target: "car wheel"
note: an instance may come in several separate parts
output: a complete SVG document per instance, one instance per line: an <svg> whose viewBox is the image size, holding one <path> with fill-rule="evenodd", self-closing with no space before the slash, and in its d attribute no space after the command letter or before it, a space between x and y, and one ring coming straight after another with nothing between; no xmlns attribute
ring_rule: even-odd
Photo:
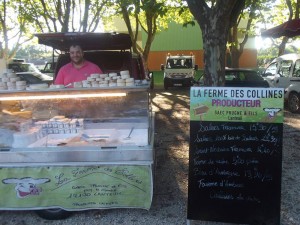
<svg viewBox="0 0 300 225"><path fill-rule="evenodd" d="M49 220L58 220L65 219L71 216L72 212L70 211L66 211L62 209L58 208L56 208L54 209L36 210L36 214L40 217Z"/></svg>
<svg viewBox="0 0 300 225"><path fill-rule="evenodd" d="M153 90L154 88L154 77L152 74L150 82L150 89Z"/></svg>
<svg viewBox="0 0 300 225"><path fill-rule="evenodd" d="M291 111L293 113L299 112L300 110L300 99L298 94L296 93L291 93L288 98L288 107L289 111Z"/></svg>
<svg viewBox="0 0 300 225"><path fill-rule="evenodd" d="M167 90L168 90L168 86L166 82L164 82L164 89Z"/></svg>

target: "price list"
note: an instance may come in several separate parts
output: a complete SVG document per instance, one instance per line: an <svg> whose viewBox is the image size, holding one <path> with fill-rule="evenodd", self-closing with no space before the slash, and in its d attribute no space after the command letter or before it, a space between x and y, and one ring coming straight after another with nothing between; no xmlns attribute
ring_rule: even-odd
<svg viewBox="0 0 300 225"><path fill-rule="evenodd" d="M281 167L282 157L282 131L283 127L281 123L267 123L220 122L198 121L190 121L190 128L189 182L188 211L187 219L194 220L199 220L254 224L280 224Z"/></svg>

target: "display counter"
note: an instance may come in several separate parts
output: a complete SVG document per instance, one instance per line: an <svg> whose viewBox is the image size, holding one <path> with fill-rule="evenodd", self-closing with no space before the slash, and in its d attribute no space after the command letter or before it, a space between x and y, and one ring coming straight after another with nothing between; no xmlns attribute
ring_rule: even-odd
<svg viewBox="0 0 300 225"><path fill-rule="evenodd" d="M1 193L3 197L0 206L1 210L12 210L61 209L69 211L92 209L121 208L140 208L149 209L151 205L153 192L154 134L154 116L151 110L150 98L147 85L138 87L74 89L75 88L16 91L15 92L3 91L0 96L0 143Z"/></svg>

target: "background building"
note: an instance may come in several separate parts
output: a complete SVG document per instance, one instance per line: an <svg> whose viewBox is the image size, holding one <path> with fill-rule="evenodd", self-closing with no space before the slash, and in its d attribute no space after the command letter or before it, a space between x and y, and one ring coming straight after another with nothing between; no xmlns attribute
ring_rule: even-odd
<svg viewBox="0 0 300 225"><path fill-rule="evenodd" d="M203 67L203 48L202 35L201 30L198 24L194 26L183 27L181 24L171 23L168 30L161 32L156 35L153 43L152 44L151 49L148 60L148 66L150 70L155 71L160 70L160 65L165 63L167 53L174 55L181 54L187 54L194 53L196 60L196 62L201 70ZM251 37L248 41L246 45L243 53L240 59L240 67L253 68L257 66L257 51L255 48L255 39ZM143 33L142 38L142 42L145 43L147 34Z"/></svg>
<svg viewBox="0 0 300 225"><path fill-rule="evenodd" d="M173 55L182 54L188 54L192 53L195 55L196 63L199 67L199 69L203 69L204 65L203 60L203 46L202 35L200 27L197 22L194 26L188 25L187 27L183 27L183 25L171 22L168 29L157 33L151 47L151 50L148 59L148 67L150 71L159 71L161 64L165 64L166 56L169 53ZM245 68L253 68L257 67L257 50L255 44L255 37L249 37L239 63L240 67ZM120 33L128 33L126 26L123 19L119 18L115 18L110 27L111 28ZM147 35L145 32L139 32L139 45L143 45L146 41ZM246 22L241 21L239 28L241 29L246 28Z"/></svg>

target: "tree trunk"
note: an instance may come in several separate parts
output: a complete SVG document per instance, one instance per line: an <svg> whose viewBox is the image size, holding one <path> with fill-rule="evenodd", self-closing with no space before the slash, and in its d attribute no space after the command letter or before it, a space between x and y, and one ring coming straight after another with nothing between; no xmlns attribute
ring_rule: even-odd
<svg viewBox="0 0 300 225"><path fill-rule="evenodd" d="M285 51L286 43L287 43L289 38L287 37L283 37L282 41L279 46L279 50L278 55L279 56L283 55Z"/></svg>
<svg viewBox="0 0 300 225"><path fill-rule="evenodd" d="M156 34L150 33L152 34L148 33L147 41L146 42L143 53L143 56L146 62L148 62L148 58L151 47L151 45L154 39L155 35Z"/></svg>
<svg viewBox="0 0 300 225"><path fill-rule="evenodd" d="M237 18L244 6L245 0L221 0L213 1L211 6L207 4L205 0L186 0L191 12L199 24L202 31L203 42L204 56L204 84L207 86L224 86L225 82L225 62L226 46L228 34L231 25L234 20L235 22Z"/></svg>
<svg viewBox="0 0 300 225"><path fill-rule="evenodd" d="M231 67L234 68L239 68L239 61L241 53L240 50L235 47L234 46L231 50L231 56L232 62Z"/></svg>
<svg viewBox="0 0 300 225"><path fill-rule="evenodd" d="M207 30L203 32L203 38L204 60L204 65L205 75L204 84L207 86L224 86L225 79L224 78L225 64L226 42L227 38L226 31L218 29L220 30ZM212 25L210 21L207 21L207 27Z"/></svg>
<svg viewBox="0 0 300 225"><path fill-rule="evenodd" d="M238 48L239 45L238 40L238 24L234 24L232 28L231 27L231 32L230 39L228 41L230 44L231 67L234 68L239 68L239 62L240 52Z"/></svg>

